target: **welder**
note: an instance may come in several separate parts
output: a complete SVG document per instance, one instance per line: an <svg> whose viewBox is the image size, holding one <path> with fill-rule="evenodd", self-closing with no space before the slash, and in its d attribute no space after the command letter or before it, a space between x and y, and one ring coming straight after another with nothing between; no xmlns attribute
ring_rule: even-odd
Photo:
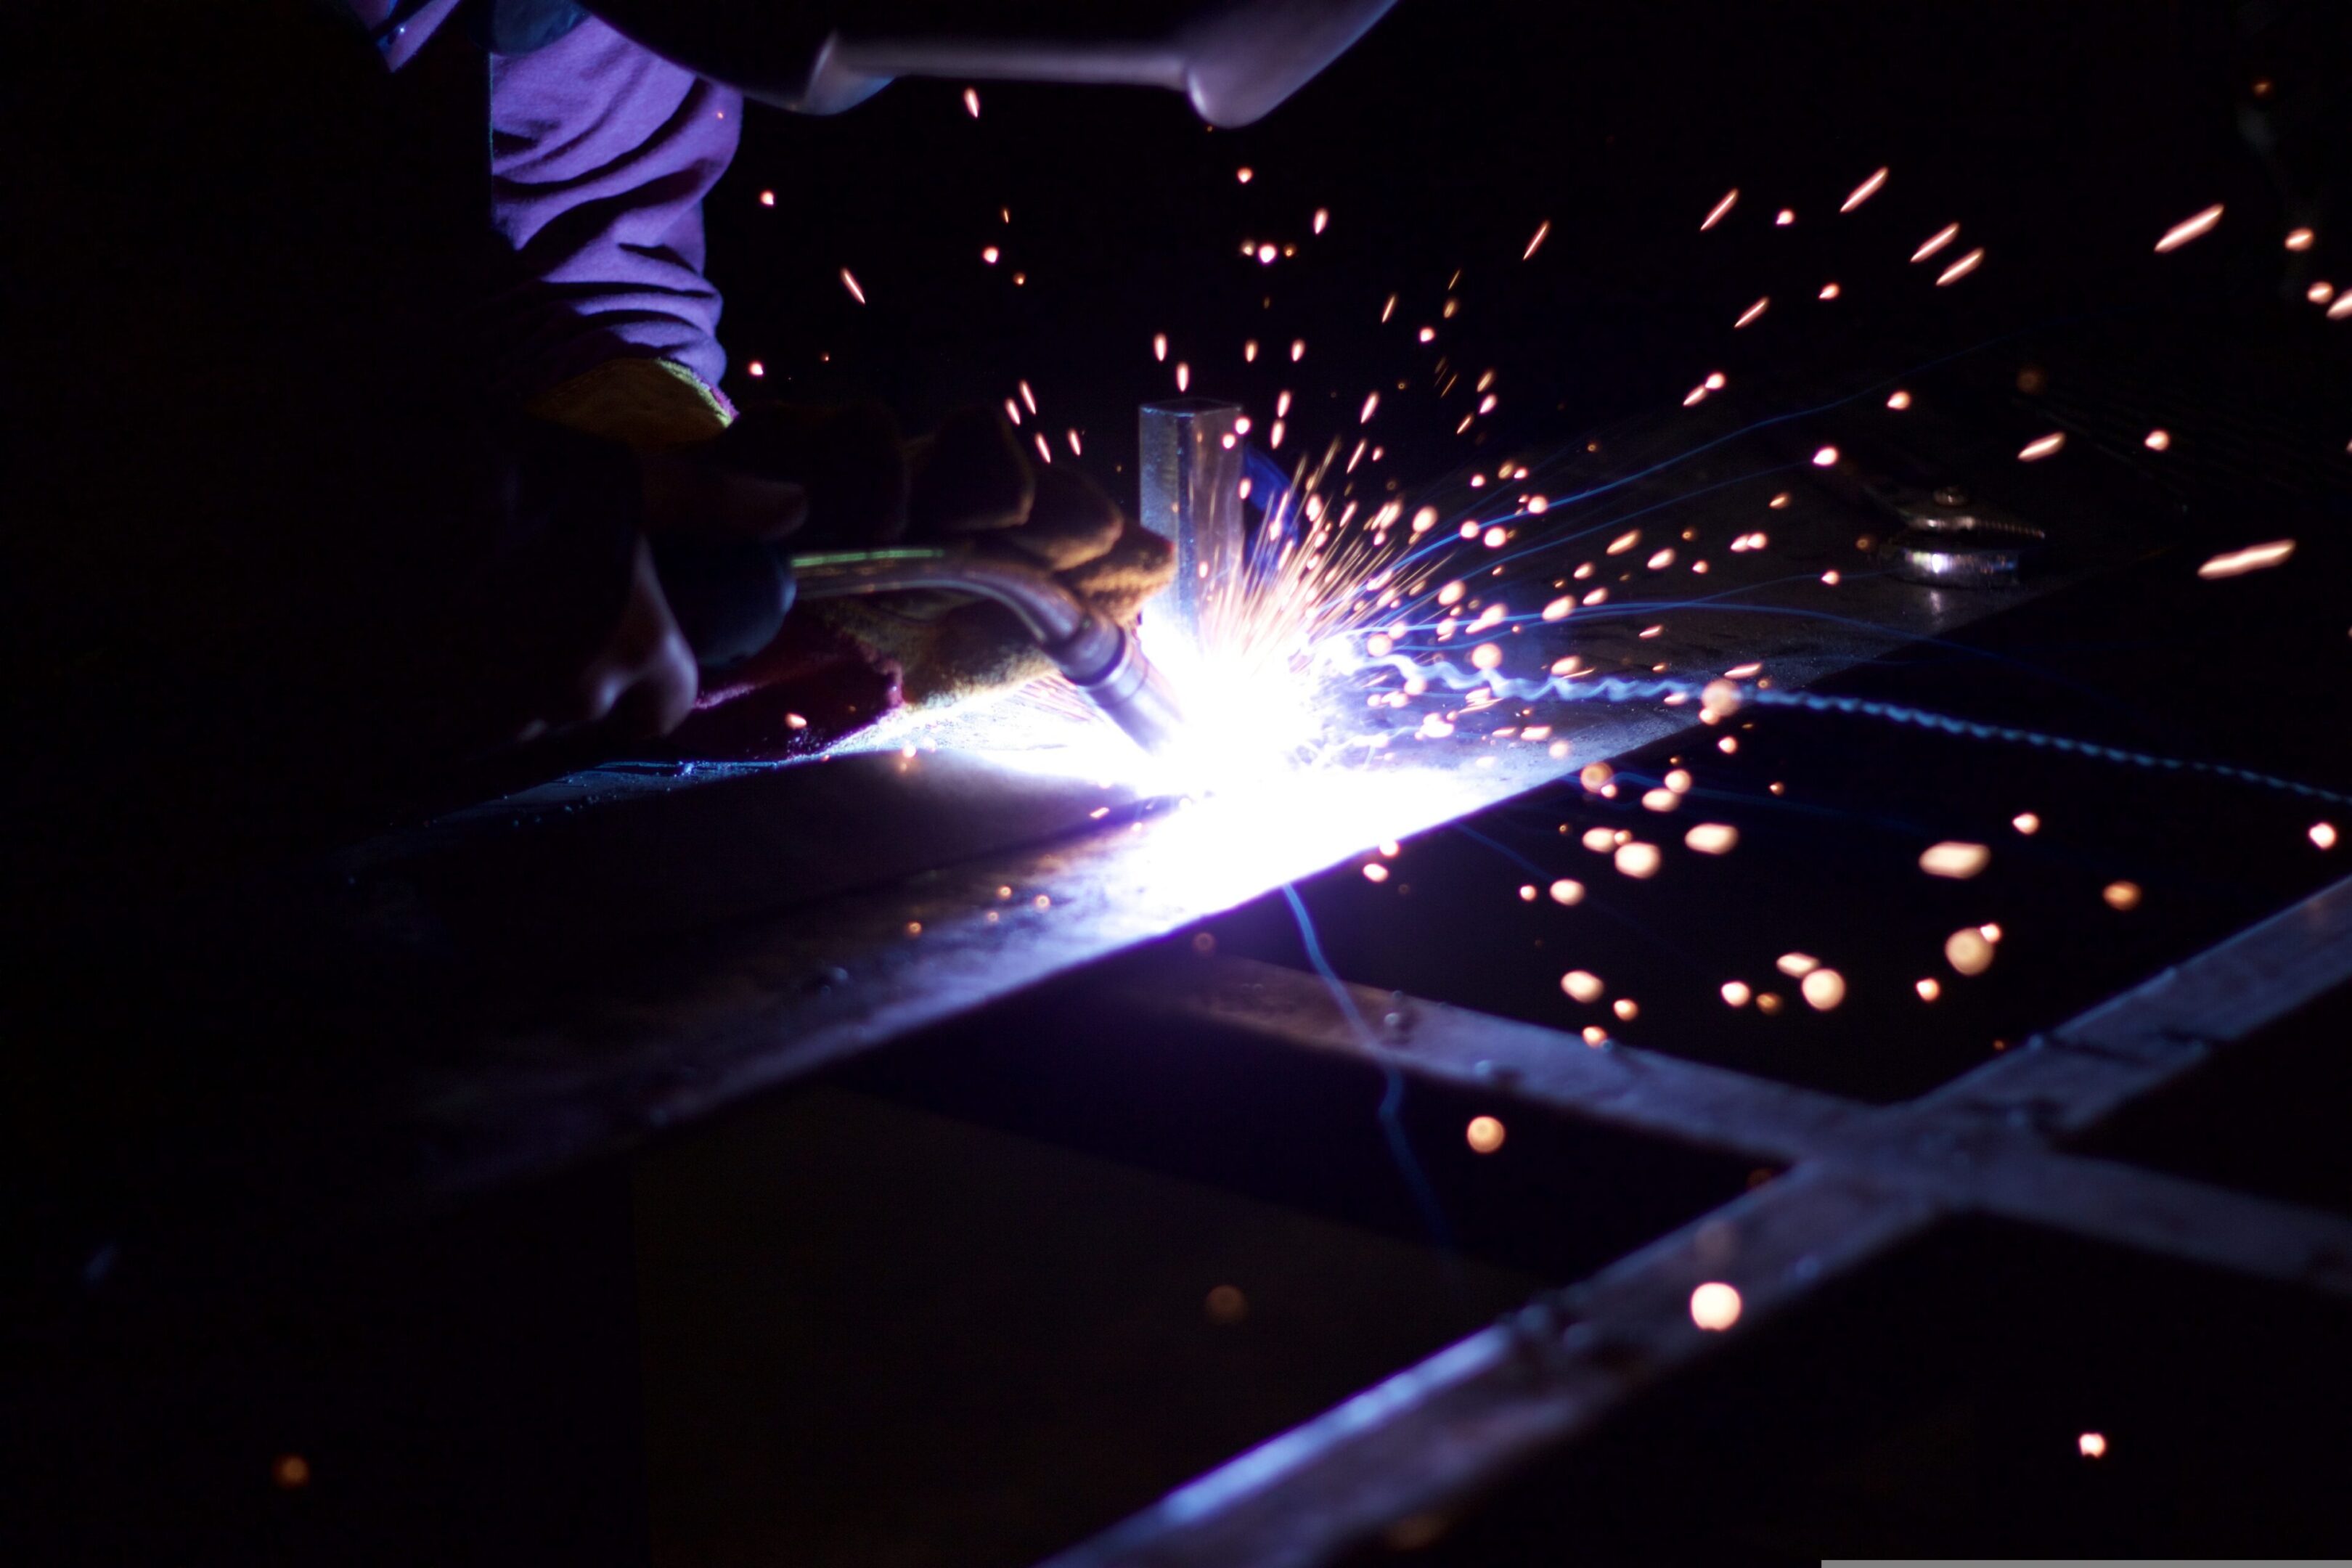
<svg viewBox="0 0 2352 1568"><path fill-rule="evenodd" d="M993 414L965 414L915 439L880 408L733 407L719 390L719 297L703 277L699 203L732 157L746 93L810 112L845 109L900 75L1149 82L1181 89L1212 121L1254 120L1353 41L1391 0L1172 0L1100 5L513 0L256 0L232 6L90 7L61 0L9 9L10 312L7 623L13 658L12 857L43 899L115 877L166 886L363 822L456 762L588 728L606 744L677 731L698 701L716 744L782 746L784 708L748 701L780 680L862 670L869 684L842 715L959 695L1044 671L1034 632L1000 606L948 592L807 606L777 627L793 594L787 553L935 542L1038 570L1107 623L1128 622L1170 573L1169 552L1071 469L1032 466Z"/></svg>

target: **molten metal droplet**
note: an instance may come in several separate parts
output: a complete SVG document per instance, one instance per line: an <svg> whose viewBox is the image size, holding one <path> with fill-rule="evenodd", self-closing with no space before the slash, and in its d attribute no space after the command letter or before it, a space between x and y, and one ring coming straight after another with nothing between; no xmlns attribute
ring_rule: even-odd
<svg viewBox="0 0 2352 1568"><path fill-rule="evenodd" d="M1507 1134L1504 1124L1496 1117L1482 1115L1471 1119L1465 1130L1465 1141L1474 1152L1480 1154L1491 1154L1504 1145Z"/></svg>
<svg viewBox="0 0 2352 1568"><path fill-rule="evenodd" d="M1841 205L1840 213L1850 212L1877 193L1885 185L1890 171L1883 166L1859 184Z"/></svg>
<svg viewBox="0 0 2352 1568"><path fill-rule="evenodd" d="M1805 975L1801 984L1801 991L1807 1003L1816 1010L1824 1012L1835 1009L1843 1000L1846 993L1846 984L1841 974L1834 969L1820 968Z"/></svg>
<svg viewBox="0 0 2352 1568"><path fill-rule="evenodd" d="M1982 974L1993 961L1993 946L1979 928L1969 927L1953 932L1947 940L1944 951L1948 963L1958 973L1965 976Z"/></svg>
<svg viewBox="0 0 2352 1568"><path fill-rule="evenodd" d="M2214 556L2199 568L2199 577L2209 580L2223 579L2277 565L2287 560L2296 547L2293 540L2282 540L2256 545Z"/></svg>
<svg viewBox="0 0 2352 1568"><path fill-rule="evenodd" d="M1710 1281L1700 1285L1692 1292L1689 1308L1693 1322L1703 1331L1724 1331L1738 1322L1742 1306L1739 1292L1731 1285L1717 1281Z"/></svg>
<svg viewBox="0 0 2352 1568"><path fill-rule="evenodd" d="M2155 249L2159 253L2168 252L2190 242L2211 230L2223 216L2224 207L2220 204L2216 204L2175 225L2156 242Z"/></svg>
<svg viewBox="0 0 2352 1568"><path fill-rule="evenodd" d="M1921 853L1918 863L1921 869L1928 875L1953 879L1967 879L1979 874L1990 861L1990 850L1985 845L1955 841L1944 841L1932 846Z"/></svg>

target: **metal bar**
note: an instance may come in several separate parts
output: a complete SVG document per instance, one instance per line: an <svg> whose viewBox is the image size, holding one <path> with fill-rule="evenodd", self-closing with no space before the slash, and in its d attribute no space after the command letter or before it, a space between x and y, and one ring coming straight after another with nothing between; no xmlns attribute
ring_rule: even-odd
<svg viewBox="0 0 2352 1568"><path fill-rule="evenodd" d="M1920 1100L1919 1108L1946 1115L2028 1123L2052 1138L2077 1134L2138 1096L2195 1067L2217 1049L2241 1041L2352 978L2352 877L2329 886L2100 1005Z"/></svg>
<svg viewBox="0 0 2352 1568"><path fill-rule="evenodd" d="M2226 1190L2169 1173L2082 1157L2026 1152L1997 1162L1969 1184L1969 1205L1987 1213L2240 1274L2297 1284L2342 1297L2352 1297L2352 1218Z"/></svg>
<svg viewBox="0 0 2352 1568"><path fill-rule="evenodd" d="M1420 1078L1480 1088L1507 1100L1751 1158L1784 1163L1822 1152L1870 1108L1833 1097L1617 1043L1593 1048L1573 1035L1356 984L1344 988L1376 1034L1368 1040L1342 1012L1330 987L1314 976L1268 963L1158 952L1117 968L1087 987L1090 1002L1261 1036L1303 1048L1360 1056Z"/></svg>
<svg viewBox="0 0 2352 1568"><path fill-rule="evenodd" d="M1240 483L1245 460L1239 430L1240 405L1203 397L1181 397L1144 405L1139 413L1139 515L1146 527L1173 541L1177 552L1177 574L1162 602L1148 613L1154 621L1166 616L1197 640L1203 615L1240 568L1244 552Z"/></svg>
<svg viewBox="0 0 2352 1568"><path fill-rule="evenodd" d="M1047 1568L1244 1568L1321 1563L1411 1514L1453 1506L1547 1450L1589 1434L1598 1418L1663 1372L1696 1360L1717 1340L1692 1321L1691 1290L1711 1279L1738 1290L1740 1328L1801 1305L1821 1283L1870 1263L1947 1216L1977 1212L2197 1264L2352 1297L2352 1220L2147 1170L2053 1151L2047 1140L2075 1131L2352 978L2352 879L2333 885L1914 1103L1876 1110L1630 1049L1590 1053L1573 1037L1356 987L1357 1005L1400 1017L1398 1044L1362 1041L1313 977L1226 962L1191 977L1196 995L1150 968L1106 983L1110 994L1314 1048L1352 1051L1433 1076L1471 1076L1502 1096L1700 1143L1787 1147L1800 1161L1780 1178L1493 1329L1466 1340L1215 1471L1051 1563ZM1518 1076L1477 1072L1480 1061L1524 1064Z"/></svg>
<svg viewBox="0 0 2352 1568"><path fill-rule="evenodd" d="M1448 1348L1307 1424L1248 1452L1108 1531L1051 1560L1046 1568L1176 1568L1176 1564L1286 1568L1321 1562L1410 1515L1445 1509L1559 1444L1580 1437L1643 1388L1717 1350L1729 1336L1699 1330L1688 1309L1692 1291L1704 1281L1728 1283L1740 1293L1740 1327L1771 1316L1927 1227L1937 1215L1915 1194L1818 1169L1786 1177L1626 1258L1585 1284Z"/></svg>

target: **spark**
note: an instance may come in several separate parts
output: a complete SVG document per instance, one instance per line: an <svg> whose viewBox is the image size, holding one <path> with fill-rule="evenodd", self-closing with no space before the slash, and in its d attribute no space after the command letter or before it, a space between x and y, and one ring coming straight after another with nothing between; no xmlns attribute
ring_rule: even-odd
<svg viewBox="0 0 2352 1568"><path fill-rule="evenodd" d="M1950 244L1960 233L1960 225L1955 222L1937 231L1919 246L1910 257L1910 261L1915 264L1927 259Z"/></svg>
<svg viewBox="0 0 2352 1568"><path fill-rule="evenodd" d="M1657 846L1633 840L1616 847L1612 863L1619 873L1633 879L1646 879L1655 875L1663 860Z"/></svg>
<svg viewBox="0 0 2352 1568"><path fill-rule="evenodd" d="M1738 316L1734 324L1734 330L1743 328L1764 313L1769 303L1769 296L1761 297Z"/></svg>
<svg viewBox="0 0 2352 1568"><path fill-rule="evenodd" d="M1471 1119L1465 1130L1465 1142L1474 1152L1482 1155L1494 1153L1503 1146L1507 1135L1504 1124L1493 1116L1482 1115Z"/></svg>
<svg viewBox="0 0 2352 1568"><path fill-rule="evenodd" d="M1561 879L1554 881L1549 885L1549 893L1553 901L1563 906L1572 906L1581 901L1585 893L1585 888L1581 882L1570 879Z"/></svg>
<svg viewBox="0 0 2352 1568"><path fill-rule="evenodd" d="M2297 227L2288 233L2284 238L2284 247L2290 251L2301 252L2309 250L2315 242L2315 235L2310 227Z"/></svg>
<svg viewBox="0 0 2352 1568"><path fill-rule="evenodd" d="M1790 226L1795 223L1796 217L1793 210L1783 208L1775 215L1774 222L1776 226Z"/></svg>
<svg viewBox="0 0 2352 1568"><path fill-rule="evenodd" d="M1696 1287L1690 1296L1689 1310L1693 1321L1701 1331L1721 1332L1734 1326L1741 1314L1742 1305L1739 1292L1730 1284L1710 1280Z"/></svg>
<svg viewBox="0 0 2352 1568"><path fill-rule="evenodd" d="M2019 814L2011 820L2014 830L2023 836L2032 836L2039 831L2042 824L2037 813L2024 812Z"/></svg>
<svg viewBox="0 0 2352 1568"><path fill-rule="evenodd" d="M1073 426L1066 431L1069 447L1074 457L1083 457L1080 433Z"/></svg>
<svg viewBox="0 0 2352 1568"><path fill-rule="evenodd" d="M2166 253L2179 247L2203 236L2218 225L2224 213L2223 205L2216 204L2171 226L2156 243L2154 248L2158 253Z"/></svg>
<svg viewBox="0 0 2352 1568"><path fill-rule="evenodd" d="M1022 423L1021 412L1018 404L1013 399L1008 397L1004 400L1003 406L1011 423L1017 426Z"/></svg>
<svg viewBox="0 0 2352 1568"><path fill-rule="evenodd" d="M839 276L846 289L856 301L861 305L866 304L866 298L856 278L849 268L845 266L840 270Z"/></svg>
<svg viewBox="0 0 2352 1568"><path fill-rule="evenodd" d="M1841 213L1851 212L1877 193L1886 183L1890 170L1882 166L1864 181L1846 197L1839 209Z"/></svg>
<svg viewBox="0 0 2352 1568"><path fill-rule="evenodd" d="M1024 404L1034 416L1038 410L1037 401L1030 385L1024 379L1018 382L1017 389Z"/></svg>
<svg viewBox="0 0 2352 1568"><path fill-rule="evenodd" d="M2325 280L2319 280L2312 283L2305 290L2306 300L2315 304L2326 304L2335 293L2334 285Z"/></svg>
<svg viewBox="0 0 2352 1568"><path fill-rule="evenodd" d="M1317 235L1322 234L1328 226L1329 216L1328 209L1317 208L1311 219L1311 231Z"/></svg>
<svg viewBox="0 0 2352 1568"><path fill-rule="evenodd" d="M1924 977L1915 983L1915 991L1923 1002L1932 1003L1939 998L1941 992L1940 982L1933 977Z"/></svg>
<svg viewBox="0 0 2352 1568"><path fill-rule="evenodd" d="M980 119L981 110L980 99L975 87L967 86L962 92L962 102L970 117L975 120Z"/></svg>
<svg viewBox="0 0 2352 1568"><path fill-rule="evenodd" d="M1906 390L1897 389L1886 400L1886 406L1893 410L1900 411L1909 408L1913 402L1912 395Z"/></svg>
<svg viewBox="0 0 2352 1568"><path fill-rule="evenodd" d="M2142 890L2138 885L2127 880L2117 880L2107 885L2102 891L2102 898L2110 907L2119 911L2126 911L2137 908L2142 900Z"/></svg>
<svg viewBox="0 0 2352 1568"><path fill-rule="evenodd" d="M1729 853L1738 843L1738 828L1727 824L1714 823L1702 823L1694 826L1685 836L1685 844L1693 851L1712 856L1719 856Z"/></svg>
<svg viewBox="0 0 2352 1568"><path fill-rule="evenodd" d="M1236 178L1238 183L1245 184L1252 181L1255 173L1254 169L1248 166L1242 166L1236 170Z"/></svg>
<svg viewBox="0 0 2352 1568"><path fill-rule="evenodd" d="M1181 393L1189 389L1189 364L1180 361L1174 368L1174 380L1177 390Z"/></svg>
<svg viewBox="0 0 2352 1568"><path fill-rule="evenodd" d="M1732 208L1740 195L1736 187L1727 192L1706 215L1700 226L1701 233L1713 228Z"/></svg>
<svg viewBox="0 0 2352 1568"><path fill-rule="evenodd" d="M1957 841L1944 841L1932 846L1920 854L1918 860L1920 870L1931 876L1951 879L1969 879L1980 873L1990 862L1990 849L1986 845Z"/></svg>
<svg viewBox="0 0 2352 1568"><path fill-rule="evenodd" d="M1548 236L1550 226L1549 220L1541 221L1523 251L1523 261L1530 259Z"/></svg>
<svg viewBox="0 0 2352 1568"><path fill-rule="evenodd" d="M1833 300L1840 297L1842 290L1840 285L1834 281L1824 283L1816 297L1822 300Z"/></svg>
<svg viewBox="0 0 2352 1568"><path fill-rule="evenodd" d="M1720 994L1726 1004L1735 1008L1746 1006L1752 998L1751 988L1745 983L1734 980L1724 984L1720 988Z"/></svg>
<svg viewBox="0 0 2352 1568"><path fill-rule="evenodd" d="M1379 402L1379 393L1375 391L1369 394L1362 405L1360 414L1360 424L1368 424L1377 409Z"/></svg>
<svg viewBox="0 0 2352 1568"><path fill-rule="evenodd" d="M2087 1431L2078 1435L2078 1451L2084 1458L2095 1459L2105 1456L2108 1447L2107 1440L2103 1434L2094 1431Z"/></svg>
<svg viewBox="0 0 2352 1568"><path fill-rule="evenodd" d="M1835 466L1840 457L1839 449L1833 446L1823 446L1817 450L1811 459L1814 467L1827 468Z"/></svg>
<svg viewBox="0 0 2352 1568"><path fill-rule="evenodd" d="M1604 983L1596 975L1584 970L1571 970L1562 975L1560 984L1564 993L1580 1003L1589 1004L1598 1001L1605 993Z"/></svg>
<svg viewBox="0 0 2352 1568"><path fill-rule="evenodd" d="M1303 339L1295 340L1290 346L1290 358L1293 363L1297 363L1303 360L1307 346Z"/></svg>
<svg viewBox="0 0 2352 1568"><path fill-rule="evenodd" d="M1152 342L1154 357L1156 361L1164 362L1167 356L1169 341L1165 333L1155 334Z"/></svg>
<svg viewBox="0 0 2352 1568"><path fill-rule="evenodd" d="M2251 546L2214 556L2198 568L2198 576L2207 580L2225 579L2279 565L2291 556L2295 547L2294 540L2287 539Z"/></svg>
<svg viewBox="0 0 2352 1568"><path fill-rule="evenodd" d="M1983 261L1986 252L1981 247L1969 251L1945 269L1936 279L1937 287L1947 286L1972 273Z"/></svg>
<svg viewBox="0 0 2352 1568"><path fill-rule="evenodd" d="M2017 453L2019 460L2028 462L2037 461L2055 454L2063 447L2066 438L2064 432L2053 432L2032 440Z"/></svg>
<svg viewBox="0 0 2352 1568"><path fill-rule="evenodd" d="M1828 1012L1834 1009L1845 999L1846 984L1838 971L1824 966L1806 974L1801 982L1801 991L1805 1001L1817 1011Z"/></svg>
<svg viewBox="0 0 2352 1568"><path fill-rule="evenodd" d="M1362 875L1369 880L1376 884L1385 882L1390 875L1389 868L1384 865L1378 862L1369 862L1361 868Z"/></svg>
<svg viewBox="0 0 2352 1568"><path fill-rule="evenodd" d="M776 200L774 190L762 190L759 195L758 200L760 205L765 207L774 207Z"/></svg>
<svg viewBox="0 0 2352 1568"><path fill-rule="evenodd" d="M992 245L982 248L982 257L985 265L995 265L1001 258L1000 248Z"/></svg>
<svg viewBox="0 0 2352 1568"><path fill-rule="evenodd" d="M2344 320L2347 315L2352 315L2352 291L2338 296L2326 311L2326 319L2333 321Z"/></svg>
<svg viewBox="0 0 2352 1568"><path fill-rule="evenodd" d="M2159 427L2150 430L2144 438L2144 446L2149 449L2159 452L2168 450L2171 444L2171 436L2168 430Z"/></svg>
<svg viewBox="0 0 2352 1568"><path fill-rule="evenodd" d="M1041 461L1048 464L1052 462L1052 450L1043 432L1033 432L1033 440L1038 452Z"/></svg>
<svg viewBox="0 0 2352 1568"><path fill-rule="evenodd" d="M1953 932L1946 941L1944 947L1946 960L1953 970L1963 976L1975 976L1982 973L1990 966L1994 954L1993 944L1979 927L1966 927Z"/></svg>
<svg viewBox="0 0 2352 1568"><path fill-rule="evenodd" d="M747 374L753 378L760 378L764 376L765 369L763 363L754 359L749 363L746 367Z"/></svg>
<svg viewBox="0 0 2352 1568"><path fill-rule="evenodd" d="M2314 824L2309 829L2307 836L2312 843L2323 851L2332 849L2339 840L2336 828L2329 822L2322 821Z"/></svg>

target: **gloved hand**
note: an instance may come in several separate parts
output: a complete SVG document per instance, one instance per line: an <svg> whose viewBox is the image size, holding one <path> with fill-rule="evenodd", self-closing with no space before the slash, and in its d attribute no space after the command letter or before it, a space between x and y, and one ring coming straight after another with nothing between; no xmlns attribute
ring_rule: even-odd
<svg viewBox="0 0 2352 1568"><path fill-rule="evenodd" d="M958 545L1048 573L1077 596L1121 625L1133 625L1143 603L1172 580L1175 558L1169 542L1131 523L1099 489L1077 470L1032 463L993 409L972 409L952 416L930 437L907 446L906 543ZM899 668L903 699L912 708L941 705L1035 679L1053 668L1010 612L996 605L945 591L825 601L804 606L803 613Z"/></svg>

